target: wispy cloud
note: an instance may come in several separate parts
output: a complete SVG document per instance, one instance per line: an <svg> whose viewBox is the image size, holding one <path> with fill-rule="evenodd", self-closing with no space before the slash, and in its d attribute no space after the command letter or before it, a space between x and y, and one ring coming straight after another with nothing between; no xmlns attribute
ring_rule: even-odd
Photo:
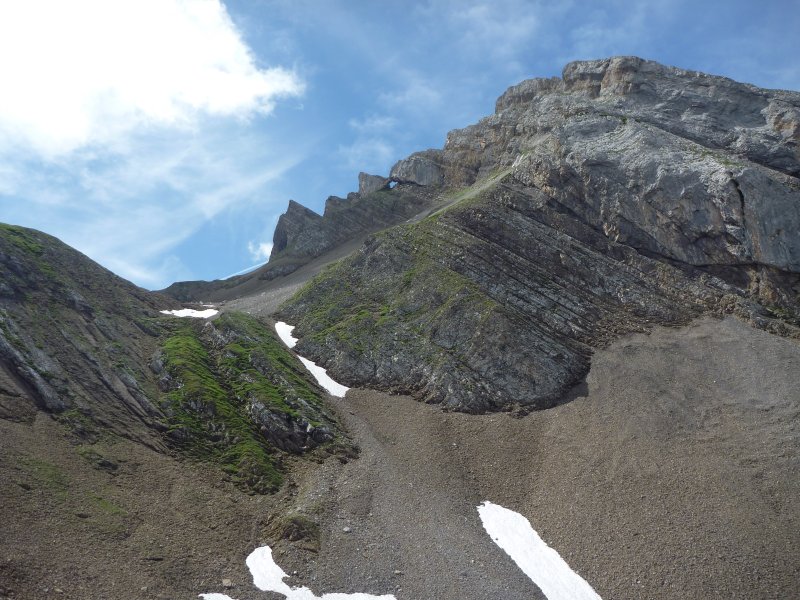
<svg viewBox="0 0 800 600"><path fill-rule="evenodd" d="M248 249L253 260L254 261L265 261L269 258L273 248L273 243L269 242L254 242L252 241L248 243Z"/></svg>
<svg viewBox="0 0 800 600"><path fill-rule="evenodd" d="M258 204L263 205L272 184L299 161L302 155L282 148L280 154L263 147L259 140L249 139L244 133L233 141L221 138L209 130L198 137L177 136L155 143L150 139L129 140L131 146L123 156L108 153L102 158L77 154L41 169L29 166L29 162L18 165L19 173L7 180L10 189L4 190L3 211L5 220L33 226L31 219L35 217L37 226L57 236L121 275L149 287L158 287L189 274L187 268L169 253L206 223L223 213Z"/></svg>
<svg viewBox="0 0 800 600"><path fill-rule="evenodd" d="M209 221L224 212L263 199L271 183L302 159L302 149L270 146L265 135L250 136L252 122L272 112L278 99L303 94L304 81L289 69L259 66L219 0L141 0L109 3L103 0L0 3L0 185L0 218L45 229L122 275L148 287L159 287L190 272L171 251Z"/></svg>
<svg viewBox="0 0 800 600"><path fill-rule="evenodd" d="M528 0L496 0L489 2L482 0L457 1L453 0L434 0L421 8L421 12L434 22L438 21L450 29L461 34L451 38L464 52L493 59L503 59L514 58L516 54L528 47L542 24L552 13L551 3L532 2Z"/></svg>
<svg viewBox="0 0 800 600"><path fill-rule="evenodd" d="M366 171L376 173L387 173L391 162L396 159L396 149L392 141L397 136L398 120L392 116L371 114L362 119L351 119L348 123L356 138L349 144L338 146L338 154L343 160L347 169L351 171Z"/></svg>

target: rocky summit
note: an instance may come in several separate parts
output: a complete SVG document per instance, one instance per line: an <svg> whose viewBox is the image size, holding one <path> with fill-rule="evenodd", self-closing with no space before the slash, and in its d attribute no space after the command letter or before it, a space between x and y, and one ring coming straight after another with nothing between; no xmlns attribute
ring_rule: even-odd
<svg viewBox="0 0 800 600"><path fill-rule="evenodd" d="M0 225L0 480L0 600L213 597L254 600L265 596L254 588L243 558L258 548L288 574L280 590L361 592L407 600L514 600L546 595L485 532L476 507L491 507L526 520L602 598L789 598L797 596L800 501L800 393L800 93L765 89L630 56L567 64L560 78L526 80L500 95L493 115L448 135L443 148L423 150L398 161L386 175L359 173L357 192L327 199L321 215L291 200L275 229L271 260L255 271L225 280L177 282L162 292L142 291L45 233L10 225ZM350 389L343 398L329 394L319 367Z"/></svg>
<svg viewBox="0 0 800 600"><path fill-rule="evenodd" d="M685 323L702 314L737 314L758 326L796 337L800 274L800 93L760 89L726 79L678 69L631 57L567 64L560 79L531 79L509 89L498 100L495 114L472 126L449 133L443 150L428 150L398 162L389 175L406 194L438 192L438 209L424 218L374 235L355 253L323 274L280 310L282 317L298 324L302 351L320 360L346 383L405 393L455 409L477 412L507 407L544 408L556 403L586 375L593 351L621 335L663 324Z"/></svg>

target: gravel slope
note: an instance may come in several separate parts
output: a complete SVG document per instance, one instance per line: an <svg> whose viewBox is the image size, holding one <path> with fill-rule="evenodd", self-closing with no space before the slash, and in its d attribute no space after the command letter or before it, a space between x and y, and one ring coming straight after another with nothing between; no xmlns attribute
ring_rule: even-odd
<svg viewBox="0 0 800 600"><path fill-rule="evenodd" d="M336 591L395 592L399 599L517 599L542 597L483 532L474 506L486 499L523 513L546 541L605 598L796 598L800 574L800 460L798 439L800 344L759 331L732 319L721 321L706 318L680 329L657 328L651 334L627 336L595 355L586 388L570 403L519 418L509 414L474 416L446 412L405 398L356 389L335 403L362 450L361 458L342 467L325 467L297 495L298 506L316 506L323 516L321 551L317 555L282 546L279 561L304 575L295 582L309 584L319 593Z"/></svg>
<svg viewBox="0 0 800 600"><path fill-rule="evenodd" d="M703 319L681 329L656 328L650 335L627 336L595 355L585 389L575 390L573 401L525 417L508 413L477 416L449 412L405 398L356 389L333 403L361 449L359 460L298 463L293 481L275 497L251 497L220 481L218 472L174 459L125 440L95 445L101 456L86 455L54 421L40 416L31 425L0 420L0 553L0 599L193 598L199 592L224 592L239 600L279 598L253 590L243 559L258 545L273 543L278 564L292 574L291 585L309 585L316 592L394 593L399 600L542 599L541 594L482 530L475 506L486 499L524 514L543 538L606 599L796 598L800 573L800 443L798 439L800 344L750 328L736 320ZM318 552L306 550L308 540L275 542L272 515L296 510L319 523Z"/></svg>

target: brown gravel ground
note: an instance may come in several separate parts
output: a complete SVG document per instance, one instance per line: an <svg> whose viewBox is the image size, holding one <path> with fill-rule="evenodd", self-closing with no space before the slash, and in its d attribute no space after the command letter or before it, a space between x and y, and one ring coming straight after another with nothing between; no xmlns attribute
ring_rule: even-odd
<svg viewBox="0 0 800 600"><path fill-rule="evenodd" d="M253 590L243 559L255 546L272 542L278 563L288 572L299 572L289 583L309 585L315 592L394 593L399 600L525 600L543 597L482 530L475 507L487 499L525 514L539 534L606 599L800 598L800 386L800 344L750 328L734 319L719 321L707 318L680 329L656 328L651 334L628 336L595 355L586 386L557 408L524 416L505 414L474 416L451 413L401 397L354 389L334 404L362 451L358 461L295 462L295 480L274 497L249 497L221 480L218 471L166 456L125 440L101 442L92 449L119 465L114 474L105 471L52 420L40 415L32 425L0 421L0 597L94 599L196 598L199 592L224 592L239 600L281 598ZM275 541L275 512L300 514L319 524L319 531L296 541Z"/></svg>
<svg viewBox="0 0 800 600"><path fill-rule="evenodd" d="M475 506L487 499L525 514L539 534L606 599L800 598L800 465L798 419L800 412L800 345L729 319L722 321L707 318L681 329L658 328L649 335L632 335L597 353L584 392L560 407L520 418L509 414L474 416L442 413L438 408L374 392L353 390L336 405L361 448L361 457L336 473L322 472L322 482L301 492L298 502L323 504L322 547L317 555L289 550L283 560L317 591L395 592L398 600L521 599L542 597L482 531Z"/></svg>
<svg viewBox="0 0 800 600"><path fill-rule="evenodd" d="M31 424L0 421L0 599L33 600L50 599L99 600L196 598L199 592L223 591L222 579L230 579L237 587L230 590L242 600L264 597L254 593L237 593L251 588L251 578L242 556L261 542L265 519L283 497L250 497L222 480L220 471L160 454L139 444L114 437L90 446L78 445L60 424L42 414ZM97 455L118 467L112 472L98 467Z"/></svg>

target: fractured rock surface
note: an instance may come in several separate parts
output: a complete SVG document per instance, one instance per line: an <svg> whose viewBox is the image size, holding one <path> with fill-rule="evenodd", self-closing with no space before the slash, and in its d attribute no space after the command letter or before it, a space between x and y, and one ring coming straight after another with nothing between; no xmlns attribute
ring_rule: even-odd
<svg viewBox="0 0 800 600"><path fill-rule="evenodd" d="M798 128L800 93L761 89L727 79L677 69L630 57L567 64L562 79L529 80L511 88L498 99L496 113L472 126L449 133L444 149L412 155L393 168L391 177L422 186L443 184L443 209L424 220L375 235L358 252L323 275L284 308L282 317L298 326L301 351L321 362L342 382L407 393L460 410L485 411L516 404L536 408L549 407L585 375L592 352L622 333L646 330L654 323L680 323L704 313L736 313L782 334L796 335L800 303L800 168Z"/></svg>

